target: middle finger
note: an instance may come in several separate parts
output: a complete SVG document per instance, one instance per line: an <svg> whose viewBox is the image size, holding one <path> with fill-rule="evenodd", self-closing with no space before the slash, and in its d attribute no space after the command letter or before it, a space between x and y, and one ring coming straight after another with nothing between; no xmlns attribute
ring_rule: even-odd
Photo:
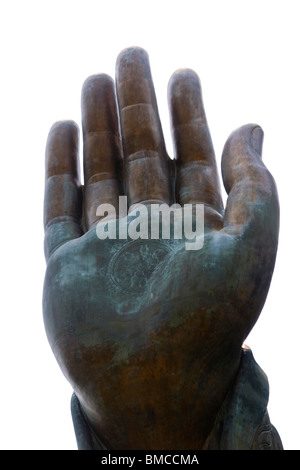
<svg viewBox="0 0 300 470"><path fill-rule="evenodd" d="M170 203L170 179L168 171L168 160L157 105L147 51L136 47L123 50L118 57L116 68L116 81L124 155L124 180L125 190L129 199L129 205L140 203Z"/></svg>

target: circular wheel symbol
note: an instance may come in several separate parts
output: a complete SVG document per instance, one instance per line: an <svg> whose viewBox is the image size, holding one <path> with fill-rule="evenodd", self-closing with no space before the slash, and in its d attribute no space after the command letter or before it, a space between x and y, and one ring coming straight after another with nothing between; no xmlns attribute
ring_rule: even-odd
<svg viewBox="0 0 300 470"><path fill-rule="evenodd" d="M111 269L111 276L114 282L124 291L131 293L143 293L148 281L152 274L157 268L166 255L171 252L171 248L167 245L158 240L136 240L128 244L118 252L112 260Z"/></svg>

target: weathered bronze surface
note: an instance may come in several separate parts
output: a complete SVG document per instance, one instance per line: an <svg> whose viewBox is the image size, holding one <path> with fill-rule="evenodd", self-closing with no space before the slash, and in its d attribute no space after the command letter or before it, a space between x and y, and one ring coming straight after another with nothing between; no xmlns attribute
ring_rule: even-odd
<svg viewBox="0 0 300 470"><path fill-rule="evenodd" d="M228 197L224 210L212 142L203 106L200 82L195 72L186 68L175 72L169 83L168 94L175 154L175 161L167 156L147 53L141 48L130 48L121 52L117 61L115 82L107 75L95 75L87 79L82 89L82 120L84 155L84 186L80 183L79 158L79 127L72 121L56 122L51 129L46 146L45 239L46 270L43 304L45 326L50 345L61 369L75 391L72 402L73 417L79 448L108 449L166 449L281 448L280 438L270 423L267 413L268 385L266 377L253 359L251 352L242 348L243 343L259 316L265 302L272 276L277 250L279 223L279 206L275 182L261 159L263 132L258 125L248 124L234 131L226 142L222 158L222 177ZM184 239L98 239L97 228L101 215L97 215L97 207L105 202L117 207L119 195L127 195L129 206L135 203L152 204L205 204L205 233L203 248L187 251ZM130 214L121 220L130 225Z"/></svg>

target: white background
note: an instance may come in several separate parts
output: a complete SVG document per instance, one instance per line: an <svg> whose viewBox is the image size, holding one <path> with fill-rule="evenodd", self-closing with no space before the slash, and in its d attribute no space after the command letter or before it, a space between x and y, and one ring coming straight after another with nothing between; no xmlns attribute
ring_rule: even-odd
<svg viewBox="0 0 300 470"><path fill-rule="evenodd" d="M249 122L257 122L265 131L264 160L277 181L281 207L281 229L278 256L270 292L262 314L246 342L252 349L256 360L268 375L270 386L269 415L280 433L285 449L300 449L300 437L298 432L300 391L298 334L299 322L299 167L300 153L299 130L300 84L299 61L300 32L298 0L239 0L235 1L213 0L107 1L77 0L25 1L1 0L0 9L1 85L0 89L1 213L1 324L0 448L5 449L76 449L76 445L69 406L72 391L62 374L52 354L44 332L41 304L44 270L42 213L43 209L44 151L48 131L53 122L62 119L74 119L80 124L80 97L82 82L91 74L105 72L114 76L115 60L120 50L133 45L144 47L149 53L168 148L171 155L167 101L167 86L170 75L180 67L194 68L200 76L207 115L218 161L225 141L233 129Z"/></svg>

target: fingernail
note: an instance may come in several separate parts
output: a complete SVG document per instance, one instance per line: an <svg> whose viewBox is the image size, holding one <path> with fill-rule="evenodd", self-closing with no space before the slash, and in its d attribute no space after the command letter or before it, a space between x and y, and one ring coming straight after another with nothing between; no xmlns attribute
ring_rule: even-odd
<svg viewBox="0 0 300 470"><path fill-rule="evenodd" d="M257 126L253 128L251 135L251 143L255 151L260 155L262 155L262 151L264 134L262 128L259 126Z"/></svg>

